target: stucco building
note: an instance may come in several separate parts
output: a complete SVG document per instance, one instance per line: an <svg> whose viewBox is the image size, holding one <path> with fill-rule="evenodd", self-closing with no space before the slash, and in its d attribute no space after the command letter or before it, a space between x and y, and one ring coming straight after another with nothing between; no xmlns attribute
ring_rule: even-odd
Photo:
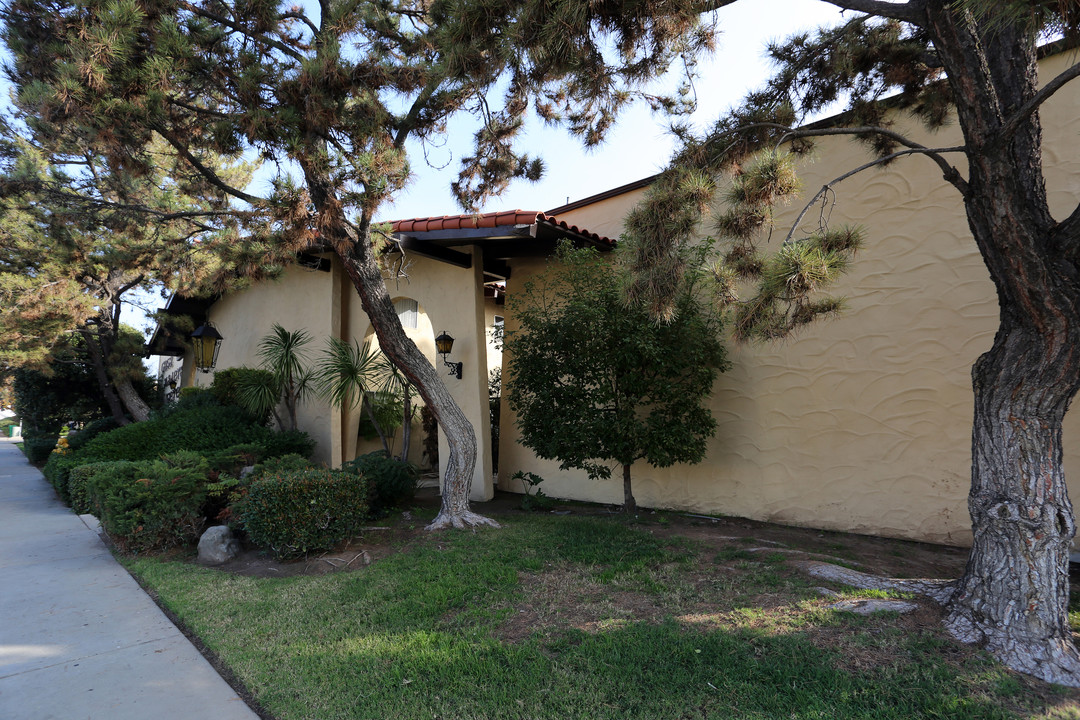
<svg viewBox="0 0 1080 720"><path fill-rule="evenodd" d="M990 346L999 318L994 289L968 230L960 198L927 158L913 157L861 173L837 186L829 223L863 225L867 242L835 292L847 297L848 309L840 318L815 323L794 338L766 345L731 346L732 369L718 378L709 404L720 426L703 463L660 469L635 465L635 492L640 506L723 514L791 524L962 545L971 541L966 499L969 484L972 412L971 365ZM452 360L465 363L463 379L446 378L449 389L476 427L480 449L472 496L477 500L491 498L493 486L516 491L508 479L518 469L544 476L544 493L560 498L621 503L621 481L591 481L583 473L559 471L557 463L539 460L519 444L510 408L503 401L498 475L493 479L490 463L487 380L495 361L487 336L497 314L513 330L514 322L489 290L497 280L510 296L545 265L545 257L560 237L606 249L621 232L623 215L640 200L649 183L646 179L547 211L427 218L395 223L409 279L388 279L392 296L403 301L400 313L415 305L415 326L406 329L434 364L434 335L444 329L457 339ZM364 339L372 333L355 292L334 260L318 259L290 270L283 279L223 298L203 309L225 337L217 367L255 364L255 345L275 321L290 329L305 328L318 338ZM1073 84L1054 95L1042 109L1048 193L1055 213L1066 214L1080 199L1080 89ZM317 403L303 407L300 424L319 441L318 459L333 465L356 455L359 410L337 411ZM869 159L865 148L847 138L827 137L800 166L807 194ZM959 130L952 126L931 135L913 121L898 116L897 128L928 147L958 145ZM1080 420L1074 411L1065 422L1065 465L1068 478L1080 472ZM1074 60L1067 53L1044 60L1043 77L1053 77ZM192 372L189 360L180 373L182 384L207 384L210 377ZM792 220L802 206L797 201L778 218L779 228Z"/></svg>

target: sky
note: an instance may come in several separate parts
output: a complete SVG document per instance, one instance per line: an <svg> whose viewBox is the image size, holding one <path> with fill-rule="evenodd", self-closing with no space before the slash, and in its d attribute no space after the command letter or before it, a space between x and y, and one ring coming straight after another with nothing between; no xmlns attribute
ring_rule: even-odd
<svg viewBox="0 0 1080 720"><path fill-rule="evenodd" d="M519 209L544 211L649 176L662 170L674 150L674 141L667 129L670 118L653 114L641 103L624 114L601 147L589 151L563 129L545 127L538 123L529 124L522 148L545 159L546 173L536 184L517 180L503 195L490 201L483 212ZM840 21L840 10L820 0L759 0L736 3L717 12L721 31L715 55L699 64L700 77L695 84L698 108L689 121L701 130L767 79L771 69L763 54L767 42ZM443 147L428 147L428 164L420 152L410 152L415 176L407 190L378 212L381 221L462 213L449 190L463 153L468 153L475 124L461 120L451 124L448 140ZM681 78L672 76L671 86L676 86Z"/></svg>

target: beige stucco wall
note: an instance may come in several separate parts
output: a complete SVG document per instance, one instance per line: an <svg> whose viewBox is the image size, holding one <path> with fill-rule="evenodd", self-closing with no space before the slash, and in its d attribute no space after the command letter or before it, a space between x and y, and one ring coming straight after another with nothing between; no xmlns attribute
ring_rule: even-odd
<svg viewBox="0 0 1080 720"><path fill-rule="evenodd" d="M323 347L334 328L337 310L333 298L334 285L332 274L294 265L280 279L256 284L246 290L223 297L210 308L208 316L223 337L216 368L220 369L241 366L255 367L259 365L258 346L261 339L270 333L275 322L290 331L307 330L313 341L306 347L308 358L314 358ZM338 415L326 404L317 400L311 400L298 406L297 417L299 428L309 433L317 442L314 461L333 465L333 452ZM195 371L188 359L185 363L185 386L192 385L207 387L212 383L214 374Z"/></svg>
<svg viewBox="0 0 1080 720"><path fill-rule="evenodd" d="M971 365L990 345L999 318L994 290L968 231L959 196L929 159L915 157L898 161L887 168L864 172L838 186L830 223L863 225L867 243L836 291L849 299L849 309L838 319L822 321L785 342L731 348L734 367L717 381L710 406L720 426L703 463L658 470L641 463L634 466L634 491L640 505L740 516L761 520L962 545L971 542L966 497L970 477ZM1080 89L1073 84L1044 106L1048 190L1054 212L1061 218L1080 200L1080 157L1075 140L1080 133ZM620 481L591 482L581 473L563 473L554 462L539 461L520 445L506 406L500 454L500 487L516 469L530 470L545 477L544 492L559 497L614 503L622 502ZM870 159L861 146L839 137L822 139L814 158L800 167L805 189L811 190ZM621 214L643 190L560 216L569 221L616 236L604 214ZM1075 411L1065 421L1065 468L1069 479L1080 473L1080 419ZM934 136L913 128L910 134L931 147L957 144L959 131L954 126ZM508 291L512 295L537 265L517 264ZM1072 59L1055 58L1044 65L1044 78L1064 68ZM783 230L803 203L795 202L778 220Z"/></svg>

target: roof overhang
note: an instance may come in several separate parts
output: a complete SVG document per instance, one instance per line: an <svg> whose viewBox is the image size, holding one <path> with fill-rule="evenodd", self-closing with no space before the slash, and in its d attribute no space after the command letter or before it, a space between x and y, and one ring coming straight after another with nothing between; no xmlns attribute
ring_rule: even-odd
<svg viewBox="0 0 1080 720"><path fill-rule="evenodd" d="M461 215L396 221L391 228L399 251L412 253L464 268L472 268L473 256L454 248L476 245L482 248L485 281L509 279L510 274L509 259L524 257L542 257L552 254L560 241L568 240L578 246L590 246L606 252L615 248L615 241L578 227L541 212L516 210L510 212L479 215Z"/></svg>
<svg viewBox="0 0 1080 720"><path fill-rule="evenodd" d="M166 317L159 321L152 336L147 345L148 354L178 357L182 357L187 347L187 336L190 330L181 330L171 318L190 317L196 325L205 322L209 308L219 297L189 298L174 294L161 311Z"/></svg>

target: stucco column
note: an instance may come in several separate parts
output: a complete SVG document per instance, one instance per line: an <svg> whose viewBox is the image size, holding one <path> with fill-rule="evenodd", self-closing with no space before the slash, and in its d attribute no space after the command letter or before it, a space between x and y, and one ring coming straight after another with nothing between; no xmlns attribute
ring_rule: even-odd
<svg viewBox="0 0 1080 720"><path fill-rule="evenodd" d="M487 345L484 305L482 249L478 246L472 246L473 267L460 271L471 278L471 282L462 277L462 292L452 315L438 311L436 317L445 318L443 326L432 327L435 333L445 330L456 340L449 361L463 363L463 375L461 380L447 374L440 355L436 362L451 394L474 428L477 442L477 455L470 495L471 501L488 501L494 496L492 473L490 419L488 398ZM445 465L449 451L440 432L440 478L445 477Z"/></svg>

